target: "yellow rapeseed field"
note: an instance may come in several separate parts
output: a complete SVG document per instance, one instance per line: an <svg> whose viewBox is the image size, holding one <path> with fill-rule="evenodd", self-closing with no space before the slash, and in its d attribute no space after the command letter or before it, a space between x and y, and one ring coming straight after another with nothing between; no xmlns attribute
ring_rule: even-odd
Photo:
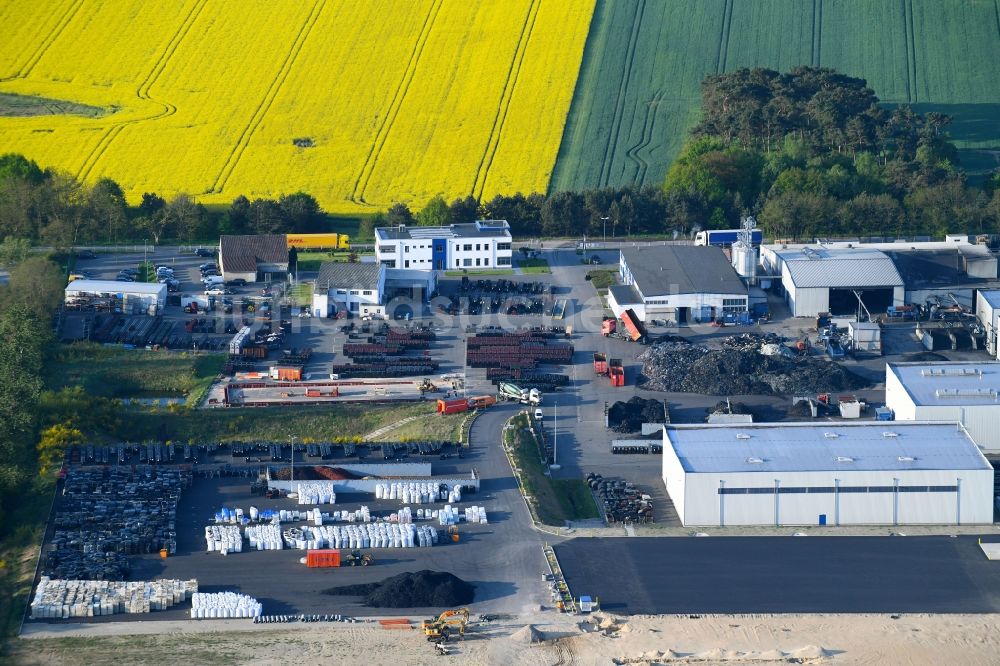
<svg viewBox="0 0 1000 666"><path fill-rule="evenodd" d="M0 91L98 105L107 112L96 118L66 116L0 117L0 152L17 152L90 181L106 176L118 180L133 203L147 190L168 196L185 191L208 203L229 203L236 195L271 196L302 190L313 194L327 210L344 213L375 210L403 200L418 208L434 195L489 197L499 192L545 191L557 154L593 11L594 0L318 0L295 2L264 0L8 0L0 5L0 24L12 27L0 44Z"/></svg>

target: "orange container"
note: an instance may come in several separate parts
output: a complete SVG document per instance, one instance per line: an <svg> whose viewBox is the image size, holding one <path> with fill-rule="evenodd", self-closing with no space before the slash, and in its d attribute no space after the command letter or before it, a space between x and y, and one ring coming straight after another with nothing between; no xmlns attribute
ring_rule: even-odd
<svg viewBox="0 0 1000 666"><path fill-rule="evenodd" d="M286 366L275 366L271 368L270 374L271 378L281 381L302 381L302 367Z"/></svg>
<svg viewBox="0 0 1000 666"><path fill-rule="evenodd" d="M321 397L321 391L317 389L307 389L306 394L307 397Z"/></svg>
<svg viewBox="0 0 1000 666"><path fill-rule="evenodd" d="M339 549L320 549L316 550L311 550L307 552L306 561L306 566L310 568L327 568L340 566L340 553Z"/></svg>
<svg viewBox="0 0 1000 666"><path fill-rule="evenodd" d="M459 399L445 400L441 399L437 400L437 412L443 414L452 414L467 411L469 406L468 400L463 398Z"/></svg>

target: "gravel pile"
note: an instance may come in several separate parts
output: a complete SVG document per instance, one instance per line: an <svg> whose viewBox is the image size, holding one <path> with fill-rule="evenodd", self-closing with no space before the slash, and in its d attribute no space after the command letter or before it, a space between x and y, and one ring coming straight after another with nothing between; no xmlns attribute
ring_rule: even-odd
<svg viewBox="0 0 1000 666"><path fill-rule="evenodd" d="M626 402L618 401L608 409L608 425L612 431L620 433L640 432L642 423L667 423L666 410L663 402L655 399L646 399L635 397Z"/></svg>
<svg viewBox="0 0 1000 666"><path fill-rule="evenodd" d="M473 586L449 573L423 570L415 573L404 573L385 579L380 582L336 587L325 590L324 594L340 596L365 596L365 605L373 607L409 608L454 607L466 605L473 601L474 593Z"/></svg>
<svg viewBox="0 0 1000 666"><path fill-rule="evenodd" d="M763 395L847 391L859 389L869 385L867 381L834 362L808 358L789 358L782 356L765 356L760 351L763 344L774 344L774 337L745 334L724 339L718 351L680 342L670 342L651 346L637 357L643 364L641 384L645 389L662 391L714 395Z"/></svg>

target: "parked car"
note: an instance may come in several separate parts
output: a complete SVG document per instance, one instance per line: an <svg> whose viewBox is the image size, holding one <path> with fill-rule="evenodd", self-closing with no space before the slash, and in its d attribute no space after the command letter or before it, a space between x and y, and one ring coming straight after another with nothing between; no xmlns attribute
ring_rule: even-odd
<svg viewBox="0 0 1000 666"><path fill-rule="evenodd" d="M245 286L247 283L246 279L238 278L231 280L227 281L226 284L232 286Z"/></svg>
<svg viewBox="0 0 1000 666"><path fill-rule="evenodd" d="M215 251L210 249L204 248L198 248L195 252L196 255L200 257L215 257Z"/></svg>
<svg viewBox="0 0 1000 666"><path fill-rule="evenodd" d="M534 413L534 418L539 421L543 420L543 413L542 409L538 408L537 408Z"/></svg>
<svg viewBox="0 0 1000 666"><path fill-rule="evenodd" d="M198 266L201 271L205 271L211 269L218 269L217 264L213 262L205 263Z"/></svg>
<svg viewBox="0 0 1000 666"><path fill-rule="evenodd" d="M115 281L126 282L135 282L135 281L132 277L120 275L115 278Z"/></svg>
<svg viewBox="0 0 1000 666"><path fill-rule="evenodd" d="M210 296L221 296L225 295L224 289L217 287L213 287L204 291L205 295Z"/></svg>
<svg viewBox="0 0 1000 666"><path fill-rule="evenodd" d="M307 310L304 309L299 312L298 317L303 318L309 318L313 315Z"/></svg>
<svg viewBox="0 0 1000 666"><path fill-rule="evenodd" d="M127 274L133 276L137 276L140 272L136 269L132 268L124 268L119 271L119 274Z"/></svg>
<svg viewBox="0 0 1000 666"><path fill-rule="evenodd" d="M94 259L96 258L96 254L92 251L88 249L79 251L76 255L77 259L83 260Z"/></svg>

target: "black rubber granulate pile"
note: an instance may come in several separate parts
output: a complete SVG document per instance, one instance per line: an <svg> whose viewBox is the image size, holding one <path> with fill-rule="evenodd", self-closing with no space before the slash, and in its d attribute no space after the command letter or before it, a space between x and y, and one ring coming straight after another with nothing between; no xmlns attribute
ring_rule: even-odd
<svg viewBox="0 0 1000 666"><path fill-rule="evenodd" d="M340 596L365 596L365 605L372 607L406 608L453 607L472 603L474 595L474 587L450 573L424 570L414 573L404 573L385 579L380 582L336 587L324 590L324 594Z"/></svg>
<svg viewBox="0 0 1000 666"><path fill-rule="evenodd" d="M608 424L610 429L616 432L627 433L640 431L642 423L666 423L666 412L664 403L659 400L634 397L626 402L619 401L613 404L608 411Z"/></svg>

